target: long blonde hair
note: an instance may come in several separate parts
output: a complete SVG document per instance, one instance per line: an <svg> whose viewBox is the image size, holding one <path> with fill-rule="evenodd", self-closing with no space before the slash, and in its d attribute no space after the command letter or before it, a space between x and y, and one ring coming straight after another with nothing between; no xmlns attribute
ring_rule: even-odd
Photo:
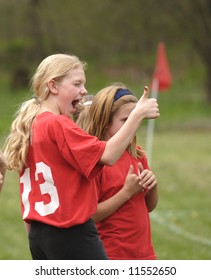
<svg viewBox="0 0 211 280"><path fill-rule="evenodd" d="M28 148L30 143L31 131L32 123L34 119L39 113L42 101L47 99L50 92L47 83L53 79L58 82L62 81L65 76L72 70L82 67L84 70L87 64L79 60L79 58L73 55L65 54L53 54L44 59L40 64L31 80L31 88L33 92L34 96L22 104L16 113L14 120L11 126L10 133L6 140L4 147L4 153L6 158L7 164L7 169L16 171L20 172L23 168L26 163Z"/></svg>
<svg viewBox="0 0 211 280"><path fill-rule="evenodd" d="M114 96L115 98L116 92L120 89L127 89L125 85L121 83L116 83L104 88L98 92L93 100L89 110L89 116L87 128L85 130L90 134L96 136L101 140L105 140L106 136L106 132L109 124L111 124L114 116L123 105L129 103L137 103L138 101L135 95L125 95L115 101ZM143 150L136 146L136 135L133 140L129 146L127 150L136 158L141 158L145 154Z"/></svg>

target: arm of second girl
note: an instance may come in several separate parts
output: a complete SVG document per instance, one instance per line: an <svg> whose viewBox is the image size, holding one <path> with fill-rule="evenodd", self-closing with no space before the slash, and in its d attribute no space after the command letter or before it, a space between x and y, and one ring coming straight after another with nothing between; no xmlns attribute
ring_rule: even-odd
<svg viewBox="0 0 211 280"><path fill-rule="evenodd" d="M136 106L129 116L127 120L120 130L111 138L108 141L105 149L100 160L100 163L108 165L113 165L119 158L126 149L129 144L134 137L139 126L143 119L147 118L156 118L160 116L157 101L153 98L149 98L149 92L148 87L145 87L144 92L142 96L139 100Z"/></svg>

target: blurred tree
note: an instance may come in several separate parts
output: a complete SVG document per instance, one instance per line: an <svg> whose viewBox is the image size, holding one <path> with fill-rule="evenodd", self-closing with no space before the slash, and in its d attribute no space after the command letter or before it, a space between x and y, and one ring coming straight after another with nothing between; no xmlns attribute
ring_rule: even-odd
<svg viewBox="0 0 211 280"><path fill-rule="evenodd" d="M55 0L0 0L0 56L3 67L13 73L18 69L25 76L24 71L28 72L46 56L56 52L71 52L86 60L92 61L102 67L107 67L106 71L113 75L112 68L117 69L117 75L126 72L131 67L140 69L150 77L153 71L158 41L164 41L168 47L170 63L174 69L178 68L177 75L184 75L184 68L190 67L190 63L195 59L194 47L206 67L207 77L211 77L210 34L210 0L177 0L173 1L165 0L161 2L154 0L134 0L130 2L126 0L65 0L61 1ZM211 100L211 80L207 78L207 100ZM137 75L133 70L132 75ZM140 73L136 76L140 79ZM16 80L20 81L19 75Z"/></svg>
<svg viewBox="0 0 211 280"><path fill-rule="evenodd" d="M38 9L41 2L40 0L22 0L18 3L13 0L9 1L1 0L1 19L4 23L4 29L0 38L1 42L3 46L0 53L4 67L4 69L9 70L10 76L10 84L13 89L17 89L19 88L28 86L30 70L34 62L41 58L40 54L43 50L42 41L42 35L40 31L39 17L39 13Z"/></svg>
<svg viewBox="0 0 211 280"><path fill-rule="evenodd" d="M178 22L181 26L181 30L187 34L188 38L190 38L191 44L195 49L201 58L206 68L206 92L207 102L211 104L211 44L211 0L180 0L175 2L176 12L178 18Z"/></svg>
<svg viewBox="0 0 211 280"><path fill-rule="evenodd" d="M42 10L42 0L28 0L28 4L25 9L25 18L27 23L27 29L26 36L33 41L33 43L30 50L28 50L29 56L32 62L33 61L38 61L42 59L45 56L44 35L42 31L42 26L41 15L40 11Z"/></svg>
<svg viewBox="0 0 211 280"><path fill-rule="evenodd" d="M23 37L22 44L19 49L13 47L13 53L12 51L13 56L16 55L16 61L18 58L18 64L14 68L12 72L12 77L11 86L15 89L28 86L28 80L30 72L30 65L34 62L39 61L44 56L45 50L43 43L43 36L41 26L40 17L39 13L42 0L28 0L28 5L22 7L23 13L23 19L26 24L25 29L21 24L20 27L22 30ZM17 49L19 52L19 57L17 54ZM29 44L26 43L29 42Z"/></svg>

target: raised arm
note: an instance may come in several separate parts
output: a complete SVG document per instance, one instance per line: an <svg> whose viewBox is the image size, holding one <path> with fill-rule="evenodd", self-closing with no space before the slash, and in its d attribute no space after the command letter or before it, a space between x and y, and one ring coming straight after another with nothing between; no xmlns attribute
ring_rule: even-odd
<svg viewBox="0 0 211 280"><path fill-rule="evenodd" d="M136 131L144 118L151 119L156 118L160 116L157 101L153 98L149 98L149 91L148 87L145 87L144 92L142 96L139 100L136 106L129 116L126 122L121 128L113 137L108 140L106 147L102 156L100 160L100 163L108 165L113 165L120 157L136 134Z"/></svg>

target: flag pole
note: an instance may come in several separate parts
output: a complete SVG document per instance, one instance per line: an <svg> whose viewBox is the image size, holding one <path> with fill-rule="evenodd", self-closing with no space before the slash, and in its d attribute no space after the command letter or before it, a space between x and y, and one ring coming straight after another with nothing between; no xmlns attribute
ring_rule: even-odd
<svg viewBox="0 0 211 280"><path fill-rule="evenodd" d="M155 68L152 80L152 86L151 97L157 99L158 99L158 92L167 90L170 87L172 79L170 70L168 64L167 58L165 52L165 46L163 42L160 42L158 46L157 55L157 59ZM154 133L155 119L150 120L148 120L148 121L146 145L146 150L149 166L151 166L152 154L152 148Z"/></svg>
<svg viewBox="0 0 211 280"><path fill-rule="evenodd" d="M155 119L150 119L148 120L147 131L146 146L146 150L148 162L148 163L151 168L152 155L152 151L153 141L154 133ZM158 79L154 78L152 82L152 87L151 98L153 98L157 99L158 97L159 83Z"/></svg>

